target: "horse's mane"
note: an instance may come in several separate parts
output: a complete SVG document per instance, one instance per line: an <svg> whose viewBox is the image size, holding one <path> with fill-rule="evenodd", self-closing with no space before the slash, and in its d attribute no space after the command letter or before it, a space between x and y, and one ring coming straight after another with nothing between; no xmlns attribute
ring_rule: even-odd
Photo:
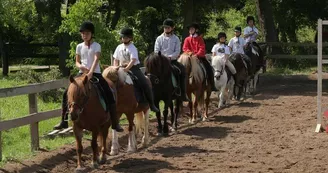
<svg viewBox="0 0 328 173"><path fill-rule="evenodd" d="M189 76L192 76L196 83L201 83L203 80L203 73L201 68L198 62L198 60L196 56L194 55L190 57L188 54L185 53L181 54L178 60L178 62L184 65L186 69L191 69Z"/></svg>
<svg viewBox="0 0 328 173"><path fill-rule="evenodd" d="M215 56L211 58L213 59L212 60L211 65L216 69L218 69L218 67L223 65L224 61L223 63L223 58L226 58L222 56Z"/></svg>
<svg viewBox="0 0 328 173"><path fill-rule="evenodd" d="M169 59L159 53L151 53L151 54L147 56L144 62L144 66L146 67L146 73L150 73L157 76L161 78L161 77L165 78L166 77L170 77L171 71L171 64Z"/></svg>
<svg viewBox="0 0 328 173"><path fill-rule="evenodd" d="M68 102L72 102L74 101L73 99L78 97L82 91L86 96L86 92L85 87L87 87L83 84L83 80L84 80L86 75L84 74L82 75L74 78L74 82L71 82L68 88L68 98L67 96Z"/></svg>

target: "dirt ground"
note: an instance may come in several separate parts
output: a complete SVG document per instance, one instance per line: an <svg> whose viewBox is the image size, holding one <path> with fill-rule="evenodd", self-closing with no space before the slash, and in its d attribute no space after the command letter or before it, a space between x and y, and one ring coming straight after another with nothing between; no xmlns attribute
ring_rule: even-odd
<svg viewBox="0 0 328 173"><path fill-rule="evenodd" d="M261 78L258 93L254 98L250 98L240 103L235 102L229 107L222 110L216 110L218 102L215 95L211 104L211 122L199 122L194 125L189 125L186 118L180 118L180 128L178 133L165 138L155 136L155 120L150 124L151 142L148 148L139 149L137 153L131 154L126 153L127 136L120 137L121 154L115 157L109 156L107 163L95 170L90 168L91 150L88 140L84 142L86 149L83 156L84 162L87 167L86 172L140 172L144 173L157 172L222 172L226 173L249 172L328 172L328 137L327 133L314 133L316 122L316 85L315 74L308 76L266 76ZM76 156L73 144L54 151L43 151L31 160L6 164L0 171L5 172L51 172L55 173L74 172L76 165ZM328 90L328 81L324 79L324 92ZM325 92L324 102L328 103L327 92Z"/></svg>

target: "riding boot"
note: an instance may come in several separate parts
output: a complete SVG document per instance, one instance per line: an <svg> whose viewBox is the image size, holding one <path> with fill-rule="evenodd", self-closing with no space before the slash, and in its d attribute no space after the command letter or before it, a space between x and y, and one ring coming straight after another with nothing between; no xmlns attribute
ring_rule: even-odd
<svg viewBox="0 0 328 173"><path fill-rule="evenodd" d="M68 112L67 97L67 91L66 89L63 95L62 106L62 114L61 112L62 117L61 122L53 127L54 130L58 130L66 128L68 128Z"/></svg>
<svg viewBox="0 0 328 173"><path fill-rule="evenodd" d="M182 101L187 102L191 101L190 100L187 95L186 90L186 82L185 77L184 75L180 75L180 83L181 97Z"/></svg>
<svg viewBox="0 0 328 173"><path fill-rule="evenodd" d="M150 87L147 87L146 86L145 91L144 93L149 104L149 106L151 110L152 111L157 113L161 111L154 105L154 101L153 94Z"/></svg>
<svg viewBox="0 0 328 173"><path fill-rule="evenodd" d="M116 108L116 104L112 104L110 105L109 106L109 112L112 124L112 129L114 129L118 132L122 132L125 130L120 126L118 117L117 116Z"/></svg>

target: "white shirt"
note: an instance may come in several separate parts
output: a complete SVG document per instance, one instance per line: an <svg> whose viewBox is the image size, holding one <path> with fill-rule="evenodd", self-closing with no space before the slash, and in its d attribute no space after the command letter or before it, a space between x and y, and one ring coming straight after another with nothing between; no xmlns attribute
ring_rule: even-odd
<svg viewBox="0 0 328 173"><path fill-rule="evenodd" d="M216 56L218 56L229 55L230 53L229 47L224 44L222 44L218 43L214 45L211 52L216 54Z"/></svg>
<svg viewBox="0 0 328 173"><path fill-rule="evenodd" d="M257 34L253 34L253 35L248 37L244 40L246 40L246 43L253 41L256 41L257 36L259 33L258 29L254 26L253 27L247 26L244 30L244 35L246 35L250 34L251 31L255 32Z"/></svg>
<svg viewBox="0 0 328 173"><path fill-rule="evenodd" d="M89 69L90 69L94 61L96 53L100 53L101 51L101 47L99 43L95 42L94 42L90 45L90 49L84 42L79 44L78 44L76 48L76 54L81 56L81 65ZM95 68L94 73L101 73L99 63L98 63ZM81 69L79 72L82 73Z"/></svg>
<svg viewBox="0 0 328 173"><path fill-rule="evenodd" d="M232 52L235 53L245 54L244 51L244 47L246 44L245 39L239 36L240 37L234 37L230 39L232 40L230 40L228 45L231 49L232 47Z"/></svg>
<svg viewBox="0 0 328 173"><path fill-rule="evenodd" d="M178 37L174 34L173 34L168 37L167 35L166 37L164 33L157 37L157 38L155 43L154 52L157 53L160 51L162 55L163 55L166 57L171 57L171 60L175 60L180 56L181 48L181 43Z"/></svg>
<svg viewBox="0 0 328 173"><path fill-rule="evenodd" d="M120 65L127 64L132 60L130 59L136 59L136 62L133 64L136 65L140 63L138 56L138 51L136 47L135 47L133 43L128 44L130 45L126 45L123 43L119 45L118 45L113 55L113 58L120 61Z"/></svg>

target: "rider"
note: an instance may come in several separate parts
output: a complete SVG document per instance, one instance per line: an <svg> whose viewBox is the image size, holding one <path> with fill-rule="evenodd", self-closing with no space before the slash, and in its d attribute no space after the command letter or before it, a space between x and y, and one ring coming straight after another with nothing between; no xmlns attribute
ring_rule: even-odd
<svg viewBox="0 0 328 173"><path fill-rule="evenodd" d="M251 43L258 48L259 52L259 56L262 62L263 69L265 72L265 66L266 68L265 62L263 58L262 52L260 47L259 46L256 42L257 37L259 33L258 29L255 26L255 20L253 16L248 16L246 20L247 20L247 25L248 25L244 30L244 35L246 42L246 47L248 47Z"/></svg>
<svg viewBox="0 0 328 173"><path fill-rule="evenodd" d="M205 44L203 39L199 32L200 27L199 26L197 23L192 23L192 24L188 26L190 36L189 34L189 36L185 38L183 45L183 52L192 55L196 55L197 57L204 66L206 70L209 84L212 86L212 89L215 89L214 82L214 74L212 66L206 58L205 53Z"/></svg>
<svg viewBox="0 0 328 173"><path fill-rule="evenodd" d="M116 129L116 131L121 132L124 130L119 126L119 121L117 117L116 108L116 102L113 94L107 82L103 77L99 66L99 62L101 50L100 44L94 41L93 38L95 32L95 28L93 23L87 21L83 23L80 27L80 33L82 38L84 42L77 45L76 50L76 61L75 63L77 68L79 68L79 74L76 76L80 76L85 73L90 80L93 76L99 79L99 83L102 87L107 98L110 117L112 121L112 129ZM60 123L53 128L56 129L68 128L68 121L67 123L68 116L67 93L67 89L66 89L63 96L62 107L62 118Z"/></svg>
<svg viewBox="0 0 328 173"><path fill-rule="evenodd" d="M218 33L218 43L213 46L212 51L212 56L224 56L224 60L225 64L226 64L233 75L234 80L236 81L236 70L234 66L229 60L230 51L229 47L225 44L226 42L226 37L227 39L226 33L222 32Z"/></svg>
<svg viewBox="0 0 328 173"><path fill-rule="evenodd" d="M244 51L244 47L246 46L246 42L244 38L240 37L241 35L241 28L240 26L236 26L235 29L235 37L231 38L228 44L232 53L237 53L241 54L243 58L246 62L248 67L248 72L250 76L251 73L251 62L250 58L246 55Z"/></svg>
<svg viewBox="0 0 328 173"><path fill-rule="evenodd" d="M132 42L133 38L133 30L129 28L123 28L120 32L120 33L122 44L118 45L113 55L114 61L114 66L124 66L124 71L126 72L131 71L138 79L144 91L147 101L148 99L149 105L151 110L155 112L159 112L159 110L154 104L154 102L152 90L148 83L146 78L140 69L140 65L139 67L140 62L138 56L138 51L137 49Z"/></svg>
<svg viewBox="0 0 328 173"><path fill-rule="evenodd" d="M178 58L180 54L181 48L181 43L179 38L173 33L175 26L174 21L171 19L165 19L163 23L164 33L157 37L155 44L154 50L155 54L159 52L170 60L172 65L178 68L180 72L179 76L180 78L180 85L181 95L182 101L189 101L189 99L187 95L186 94L186 77L185 70L184 66L177 61Z"/></svg>

